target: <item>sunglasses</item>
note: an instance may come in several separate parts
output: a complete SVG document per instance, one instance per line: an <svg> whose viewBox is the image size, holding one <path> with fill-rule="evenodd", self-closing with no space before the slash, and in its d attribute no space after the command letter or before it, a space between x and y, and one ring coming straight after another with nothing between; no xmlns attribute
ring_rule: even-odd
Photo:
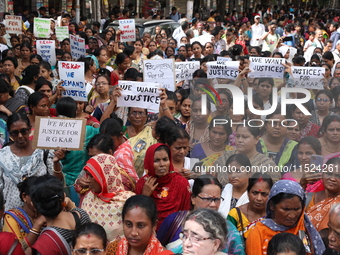
<svg viewBox="0 0 340 255"><path fill-rule="evenodd" d="M30 132L30 128L22 128L24 129L16 130L9 131L9 134L14 137L17 137L19 134L20 133L24 136L28 134Z"/></svg>

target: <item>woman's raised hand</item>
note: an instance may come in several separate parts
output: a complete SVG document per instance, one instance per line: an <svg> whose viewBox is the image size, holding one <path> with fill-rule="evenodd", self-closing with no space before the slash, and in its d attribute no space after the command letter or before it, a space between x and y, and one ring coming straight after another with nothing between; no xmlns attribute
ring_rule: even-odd
<svg viewBox="0 0 340 255"><path fill-rule="evenodd" d="M151 196L151 195L155 189L158 185L159 184L155 182L158 180L154 177L149 177L146 181L143 187L142 194L142 195Z"/></svg>

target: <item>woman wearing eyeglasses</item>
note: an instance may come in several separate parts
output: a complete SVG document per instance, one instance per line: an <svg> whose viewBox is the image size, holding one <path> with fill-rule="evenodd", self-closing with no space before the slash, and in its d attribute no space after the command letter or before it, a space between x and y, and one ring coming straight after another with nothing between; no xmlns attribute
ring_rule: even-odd
<svg viewBox="0 0 340 255"><path fill-rule="evenodd" d="M199 209L205 208L217 211L224 199L221 196L222 186L216 178L210 175L202 175L195 179L193 186L191 197L192 211L201 210ZM182 251L182 243L180 239L180 234L183 230L182 226L185 218L191 211L180 211L171 214L164 220L157 233L157 237L166 248L179 253ZM232 254L240 255L244 254L243 244L240 236L235 226L227 220L228 232L226 237L227 241L225 252Z"/></svg>
<svg viewBox="0 0 340 255"><path fill-rule="evenodd" d="M72 241L72 249L73 247L72 255L88 255L86 254L95 255L106 255L107 239L106 233L104 229L101 225L94 223L86 223L76 230L75 236Z"/></svg>
<svg viewBox="0 0 340 255"><path fill-rule="evenodd" d="M94 89L97 94L99 96L89 101L89 105L86 108L86 112L91 113L94 111L99 104L105 103L109 102L109 93L111 81L109 77L105 75L102 75L98 76L94 84L95 84Z"/></svg>
<svg viewBox="0 0 340 255"><path fill-rule="evenodd" d="M191 254L198 255L219 255L228 254L221 251L225 246L227 231L227 225L225 219L217 212L213 210L209 209L202 209L191 212L187 217L184 224L183 228L183 232L181 235L181 239L183 243L183 255L187 255Z"/></svg>
<svg viewBox="0 0 340 255"><path fill-rule="evenodd" d="M333 97L330 91L328 90L321 90L316 94L315 98L316 110L313 111L312 114L310 121L314 123L319 126L321 126L323 121L325 117L332 115L335 115L335 113L330 111L330 106L332 105L333 101Z"/></svg>
<svg viewBox="0 0 340 255"><path fill-rule="evenodd" d="M17 187L17 184L27 177L30 176L39 176L47 174L53 174L61 180L63 180L63 177L59 160L61 151L57 151L54 155L52 151L37 149L33 149L32 143L29 139L29 136L31 128L30 122L28 118L25 114L15 113L9 117L7 123L7 128L13 143L9 146L7 146L0 151L0 186L3 190L6 201L5 208L6 210L22 206L22 202L20 199L19 191Z"/></svg>

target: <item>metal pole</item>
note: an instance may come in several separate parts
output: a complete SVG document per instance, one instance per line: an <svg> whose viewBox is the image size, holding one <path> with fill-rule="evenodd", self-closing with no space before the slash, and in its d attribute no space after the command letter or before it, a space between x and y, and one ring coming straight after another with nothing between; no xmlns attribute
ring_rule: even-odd
<svg viewBox="0 0 340 255"><path fill-rule="evenodd" d="M80 20L80 0L76 0L75 11L76 9L76 23L79 24Z"/></svg>

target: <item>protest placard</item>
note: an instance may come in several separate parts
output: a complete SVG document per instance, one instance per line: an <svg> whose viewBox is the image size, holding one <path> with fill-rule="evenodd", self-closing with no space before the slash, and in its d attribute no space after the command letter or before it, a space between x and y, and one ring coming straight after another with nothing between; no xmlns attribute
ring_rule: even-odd
<svg viewBox="0 0 340 255"><path fill-rule="evenodd" d="M86 129L86 119L55 118L36 116L35 123L35 129L33 143L33 148L46 149L55 149L64 148L70 150L83 150L85 133Z"/></svg>
<svg viewBox="0 0 340 255"><path fill-rule="evenodd" d="M54 40L53 40L37 40L36 42L37 52L42 58L44 61L49 62L51 66L55 66L56 64L55 42Z"/></svg>
<svg viewBox="0 0 340 255"><path fill-rule="evenodd" d="M127 81L119 80L117 85L123 89L121 92L122 96L118 98L117 103L117 107L123 106L126 107L137 107L147 109L153 112L159 112L160 96L159 98L160 93L159 86L161 84L150 82L141 82Z"/></svg>
<svg viewBox="0 0 340 255"><path fill-rule="evenodd" d="M203 45L204 46L207 42L211 42L212 40L211 41L212 35L208 33L197 37L195 37L191 39L190 40L190 44L191 44L196 41L200 42L202 46Z"/></svg>
<svg viewBox="0 0 340 255"><path fill-rule="evenodd" d="M6 15L5 26L7 35L8 34L22 34L22 17L20 16L10 15Z"/></svg>
<svg viewBox="0 0 340 255"><path fill-rule="evenodd" d="M63 92L63 96L68 96L73 98L74 100L79 101L87 101L87 97L85 81L84 74L84 62L73 62L59 61L58 64L60 81L61 79L63 82L62 86L67 90Z"/></svg>
<svg viewBox="0 0 340 255"><path fill-rule="evenodd" d="M161 83L160 87L165 88L170 91L175 91L175 70L174 59L159 59L155 60L143 60L144 80L146 82L154 82Z"/></svg>
<svg viewBox="0 0 340 255"><path fill-rule="evenodd" d="M134 19L121 19L123 20L119 20L119 29L121 30L120 41L123 42L127 42L134 41L136 40L135 21Z"/></svg>
<svg viewBox="0 0 340 255"><path fill-rule="evenodd" d="M69 28L66 26L59 26L61 27L56 27L55 30L56 30L56 34L57 38L60 42L66 38L69 38Z"/></svg>
<svg viewBox="0 0 340 255"><path fill-rule="evenodd" d="M207 77L208 79L215 78L222 78L235 80L237 77L239 73L238 68L239 70L239 61L229 61L225 62L221 61L211 61L213 62L208 62L206 63L207 67Z"/></svg>
<svg viewBox="0 0 340 255"><path fill-rule="evenodd" d="M40 18L34 18L34 36L38 38L49 38L51 33L50 27L51 23L50 19Z"/></svg>
<svg viewBox="0 0 340 255"><path fill-rule="evenodd" d="M86 56L85 43L85 39L83 38L77 37L79 36L70 35L70 41L71 53L72 57L74 60L78 60L80 57L84 57Z"/></svg>
<svg viewBox="0 0 340 255"><path fill-rule="evenodd" d="M324 89L323 82L324 78L323 74L325 74L325 68L323 67L310 67L292 66L291 68L295 87L300 87L308 89Z"/></svg>
<svg viewBox="0 0 340 255"><path fill-rule="evenodd" d="M231 58L218 56L217 59L218 62L223 62L232 61L232 59Z"/></svg>
<svg viewBox="0 0 340 255"><path fill-rule="evenodd" d="M248 75L249 78L277 78L282 79L284 75L284 71L285 67L282 64L286 63L284 58L274 58L254 57L250 57L250 63L249 67L251 71Z"/></svg>
<svg viewBox="0 0 340 255"><path fill-rule="evenodd" d="M200 62L198 61L190 61L188 62L175 62L176 74L176 82L178 82L184 80L192 80L193 78L193 74L196 70L200 69Z"/></svg>

